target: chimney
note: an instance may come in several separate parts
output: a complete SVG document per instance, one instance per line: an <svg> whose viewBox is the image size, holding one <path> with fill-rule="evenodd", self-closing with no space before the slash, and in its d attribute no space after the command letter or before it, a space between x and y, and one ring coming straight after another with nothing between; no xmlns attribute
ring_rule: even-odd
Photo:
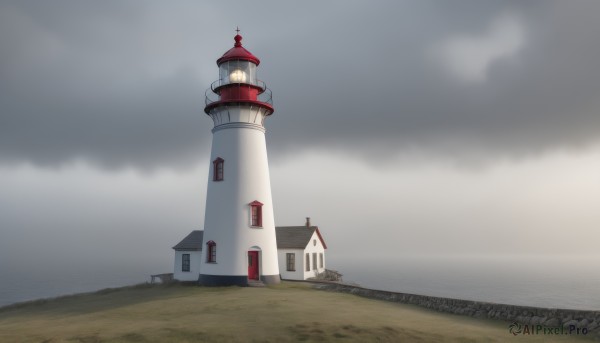
<svg viewBox="0 0 600 343"><path fill-rule="evenodd" d="M305 224L308 229L311 225L310 221L310 217L306 217L306 224Z"/></svg>

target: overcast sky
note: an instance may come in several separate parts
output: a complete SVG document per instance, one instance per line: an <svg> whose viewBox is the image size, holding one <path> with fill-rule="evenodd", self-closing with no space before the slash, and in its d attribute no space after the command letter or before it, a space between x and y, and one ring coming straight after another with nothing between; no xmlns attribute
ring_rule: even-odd
<svg viewBox="0 0 600 343"><path fill-rule="evenodd" d="M398 256L403 253L598 253L600 213L600 26L598 1L366 1L294 2L269 1L208 3L193 1L19 1L0 1L0 255L2 261L41 258L65 261L73 257L139 262L148 259L170 267L173 246L192 229L202 228L212 122L204 113L204 90L219 76L215 60L232 46L235 26L240 26L244 46L261 59L258 74L273 91L276 112L266 122L276 225L298 225L309 215L321 228L333 256L349 256L359 244L375 247L379 256Z"/></svg>

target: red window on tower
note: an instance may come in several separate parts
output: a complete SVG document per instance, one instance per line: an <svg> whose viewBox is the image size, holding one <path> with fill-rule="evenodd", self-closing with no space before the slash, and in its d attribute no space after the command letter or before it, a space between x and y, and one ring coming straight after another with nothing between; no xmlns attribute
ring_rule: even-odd
<svg viewBox="0 0 600 343"><path fill-rule="evenodd" d="M224 170L224 161L223 159L219 157L213 161L213 181L221 181L223 180Z"/></svg>
<svg viewBox="0 0 600 343"><path fill-rule="evenodd" d="M257 201L253 201L253 202L249 204L251 208L251 226L258 227L262 227L262 208L263 204Z"/></svg>
<svg viewBox="0 0 600 343"><path fill-rule="evenodd" d="M207 245L207 262L211 263L215 263L216 261L216 244L214 241L210 241L206 243Z"/></svg>

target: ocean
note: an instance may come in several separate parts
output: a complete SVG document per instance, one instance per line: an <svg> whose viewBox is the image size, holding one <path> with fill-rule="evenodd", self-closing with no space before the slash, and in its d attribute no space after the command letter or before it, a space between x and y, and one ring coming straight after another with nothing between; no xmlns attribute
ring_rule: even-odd
<svg viewBox="0 0 600 343"><path fill-rule="evenodd" d="M406 256L359 258L350 258L332 255L327 258L327 268L341 271L345 282L358 284L364 287L399 292L529 306L591 310L600 310L600 257L596 256L482 256ZM159 267L142 263L118 266L88 265L83 268L45 268L37 270L17 270L0 265L2 280L0 284L0 306L31 300L148 282L152 273L168 272L172 261L163 261Z"/></svg>
<svg viewBox="0 0 600 343"><path fill-rule="evenodd" d="M491 256L479 255L469 256L407 256L388 259L382 263L366 260L356 260L342 270L345 282L354 282L368 288L443 297L528 306L570 309L593 310L600 310L600 256L547 256L529 255L511 256L495 255Z"/></svg>
<svg viewBox="0 0 600 343"><path fill-rule="evenodd" d="M14 303L26 301L92 291L137 284L150 281L150 274L158 274L157 269L150 265L109 266L103 265L69 266L64 268L57 265L55 268L12 268L0 265L0 272L2 276L0 284L0 307ZM167 272L164 268L160 270Z"/></svg>

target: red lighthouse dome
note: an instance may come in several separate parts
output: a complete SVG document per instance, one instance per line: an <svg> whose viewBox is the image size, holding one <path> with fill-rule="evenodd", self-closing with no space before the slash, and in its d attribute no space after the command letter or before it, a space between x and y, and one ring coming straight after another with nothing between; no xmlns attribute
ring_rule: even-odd
<svg viewBox="0 0 600 343"><path fill-rule="evenodd" d="M274 111L272 104L272 94L264 82L257 79L256 74L257 67L261 61L249 51L242 46L242 36L238 34L234 37L235 42L234 47L227 51L216 61L219 68L219 79L212 83L210 88L205 93L206 98L205 102L206 106L204 111L209 115L214 111L226 106L260 107L266 111L266 115L271 115Z"/></svg>
<svg viewBox="0 0 600 343"><path fill-rule="evenodd" d="M249 61L253 63L258 66L260 64L260 60L250 52L242 46L242 36L238 34L234 38L235 42L234 47L227 51L222 57L217 60L217 66L227 61L236 60L242 60Z"/></svg>

